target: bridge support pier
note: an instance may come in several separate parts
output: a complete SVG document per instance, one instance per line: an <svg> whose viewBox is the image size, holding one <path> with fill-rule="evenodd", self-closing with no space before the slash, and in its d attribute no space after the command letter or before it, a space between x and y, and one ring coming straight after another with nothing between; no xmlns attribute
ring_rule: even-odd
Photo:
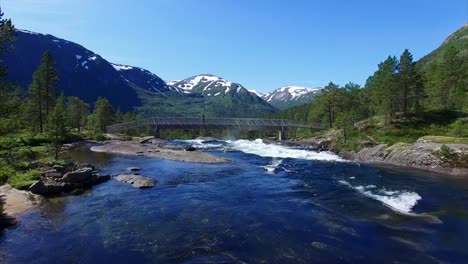
<svg viewBox="0 0 468 264"><path fill-rule="evenodd" d="M285 130L281 129L283 130L279 130L278 137L278 141L281 141L286 139L285 134Z"/></svg>
<svg viewBox="0 0 468 264"><path fill-rule="evenodd" d="M160 130L158 126L155 126L154 130L153 131L153 136L156 138L160 138Z"/></svg>

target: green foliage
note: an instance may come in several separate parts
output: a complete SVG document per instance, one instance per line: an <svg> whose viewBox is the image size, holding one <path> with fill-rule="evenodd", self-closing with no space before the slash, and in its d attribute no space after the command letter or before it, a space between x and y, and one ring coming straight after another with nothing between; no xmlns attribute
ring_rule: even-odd
<svg viewBox="0 0 468 264"><path fill-rule="evenodd" d="M58 81L57 73L55 67L55 63L50 52L46 51L43 55L41 63L38 68L34 73L32 82L29 88L29 93L28 114L32 122L33 128L36 131L43 132L45 123L47 120L49 113L53 109L55 102L55 97L57 93L56 89L56 85Z"/></svg>
<svg viewBox="0 0 468 264"><path fill-rule="evenodd" d="M46 129L48 138L54 151L54 156L57 160L61 146L65 140L67 135L67 131L66 124L67 121L66 116L65 97L62 92L57 101L53 110L48 117L47 125Z"/></svg>
<svg viewBox="0 0 468 264"><path fill-rule="evenodd" d="M86 126L89 104L86 103L79 98L74 96L69 96L67 102L68 100L67 107L68 119L68 123L70 127L75 129L80 132L82 128Z"/></svg>
<svg viewBox="0 0 468 264"><path fill-rule="evenodd" d="M29 170L25 172L17 172L13 174L13 175L9 177L8 182L11 186L17 189L27 189L31 184L40 179L41 174L41 170Z"/></svg>
<svg viewBox="0 0 468 264"><path fill-rule="evenodd" d="M98 132L105 133L106 131L106 126L110 125L112 123L113 119L114 111L111 105L107 99L105 98L100 98L96 101L95 106L94 113L95 120L91 120L94 122L93 127L94 125L94 129L98 129Z"/></svg>
<svg viewBox="0 0 468 264"><path fill-rule="evenodd" d="M0 163L0 185L6 183L10 177L16 173L15 169L9 165L5 163Z"/></svg>
<svg viewBox="0 0 468 264"><path fill-rule="evenodd" d="M450 131L452 135L459 137L468 137L468 122L467 122L463 120L459 119L449 125Z"/></svg>

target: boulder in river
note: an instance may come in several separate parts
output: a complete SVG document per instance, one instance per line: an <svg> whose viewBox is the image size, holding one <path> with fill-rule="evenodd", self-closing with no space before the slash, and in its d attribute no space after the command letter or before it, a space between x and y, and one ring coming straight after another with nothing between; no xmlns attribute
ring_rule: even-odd
<svg viewBox="0 0 468 264"><path fill-rule="evenodd" d="M91 178L91 184L94 185L102 183L106 181L110 180L110 175L101 175L98 173L93 173L92 177Z"/></svg>
<svg viewBox="0 0 468 264"><path fill-rule="evenodd" d="M184 150L187 151L194 151L197 149L195 147L191 146L188 146L184 147Z"/></svg>
<svg viewBox="0 0 468 264"><path fill-rule="evenodd" d="M122 182L131 184L133 187L141 189L146 188L151 188L155 186L156 181L150 178L139 175L133 175L135 174L130 175L122 174L123 175L118 175L115 179Z"/></svg>
<svg viewBox="0 0 468 264"><path fill-rule="evenodd" d="M93 172L93 168L91 167L84 167L73 171L69 172L64 175L61 180L64 182L73 182L71 183L83 182L89 180L92 176Z"/></svg>
<svg viewBox="0 0 468 264"><path fill-rule="evenodd" d="M60 182L49 180L40 180L30 185L29 189L32 193L42 195L52 195L70 191L76 188L78 188L82 187L82 185L77 183L72 183Z"/></svg>
<svg viewBox="0 0 468 264"><path fill-rule="evenodd" d="M128 171L132 172L139 171L142 169L138 167L128 167L127 170Z"/></svg>
<svg viewBox="0 0 468 264"><path fill-rule="evenodd" d="M62 178L63 175L62 172L55 170L57 169L52 169L50 170L44 171L42 174L44 177L54 179L58 179Z"/></svg>

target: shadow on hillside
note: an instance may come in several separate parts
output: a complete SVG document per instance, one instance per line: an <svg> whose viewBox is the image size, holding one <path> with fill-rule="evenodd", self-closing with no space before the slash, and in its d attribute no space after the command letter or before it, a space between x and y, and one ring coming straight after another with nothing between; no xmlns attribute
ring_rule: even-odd
<svg viewBox="0 0 468 264"><path fill-rule="evenodd" d="M5 214L3 210L3 207L5 203L4 196L2 195L0 195L0 237L2 234L4 229L11 226L15 225L15 219Z"/></svg>
<svg viewBox="0 0 468 264"><path fill-rule="evenodd" d="M463 112L459 111L449 110L429 110L423 112L419 114L413 114L408 117L410 118L403 118L401 113L398 113L392 121L392 124L398 127L409 127L418 128L423 126L438 125L442 126L446 126L454 122L459 118L464 118L468 116L468 113Z"/></svg>

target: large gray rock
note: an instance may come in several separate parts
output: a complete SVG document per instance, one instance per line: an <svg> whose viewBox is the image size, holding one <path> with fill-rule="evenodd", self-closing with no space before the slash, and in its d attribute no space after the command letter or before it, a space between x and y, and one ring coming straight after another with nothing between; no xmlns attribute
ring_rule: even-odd
<svg viewBox="0 0 468 264"><path fill-rule="evenodd" d="M98 173L93 173L93 174L91 178L90 183L93 185L99 184L107 181L110 180L110 175L101 175Z"/></svg>
<svg viewBox="0 0 468 264"><path fill-rule="evenodd" d="M78 188L83 187L79 184L67 183L63 182L59 182L48 180L39 180L31 185L29 189L32 193L42 195L52 195L70 191L76 188Z"/></svg>
<svg viewBox="0 0 468 264"><path fill-rule="evenodd" d="M63 173L56 170L57 169L52 169L50 170L44 171L42 174L44 177L54 179L58 179L62 178L63 174Z"/></svg>
<svg viewBox="0 0 468 264"><path fill-rule="evenodd" d="M93 168L91 167L84 167L73 171L69 172L64 175L61 180L64 182L78 183L88 181L92 176L93 172Z"/></svg>
<svg viewBox="0 0 468 264"><path fill-rule="evenodd" d="M63 172L64 170L64 166L56 164L57 165L53 165L52 168L54 170L58 172Z"/></svg>
<svg viewBox="0 0 468 264"><path fill-rule="evenodd" d="M153 179L139 175L131 175L121 174L123 175L118 175L115 179L122 182L131 184L133 187L141 189L146 188L150 188L154 187L156 183Z"/></svg>
<svg viewBox="0 0 468 264"><path fill-rule="evenodd" d="M369 148L365 148L358 152L356 155L357 160L362 161L372 162L373 161L384 161L387 155L387 151L388 145L386 144L380 144L376 146Z"/></svg>

